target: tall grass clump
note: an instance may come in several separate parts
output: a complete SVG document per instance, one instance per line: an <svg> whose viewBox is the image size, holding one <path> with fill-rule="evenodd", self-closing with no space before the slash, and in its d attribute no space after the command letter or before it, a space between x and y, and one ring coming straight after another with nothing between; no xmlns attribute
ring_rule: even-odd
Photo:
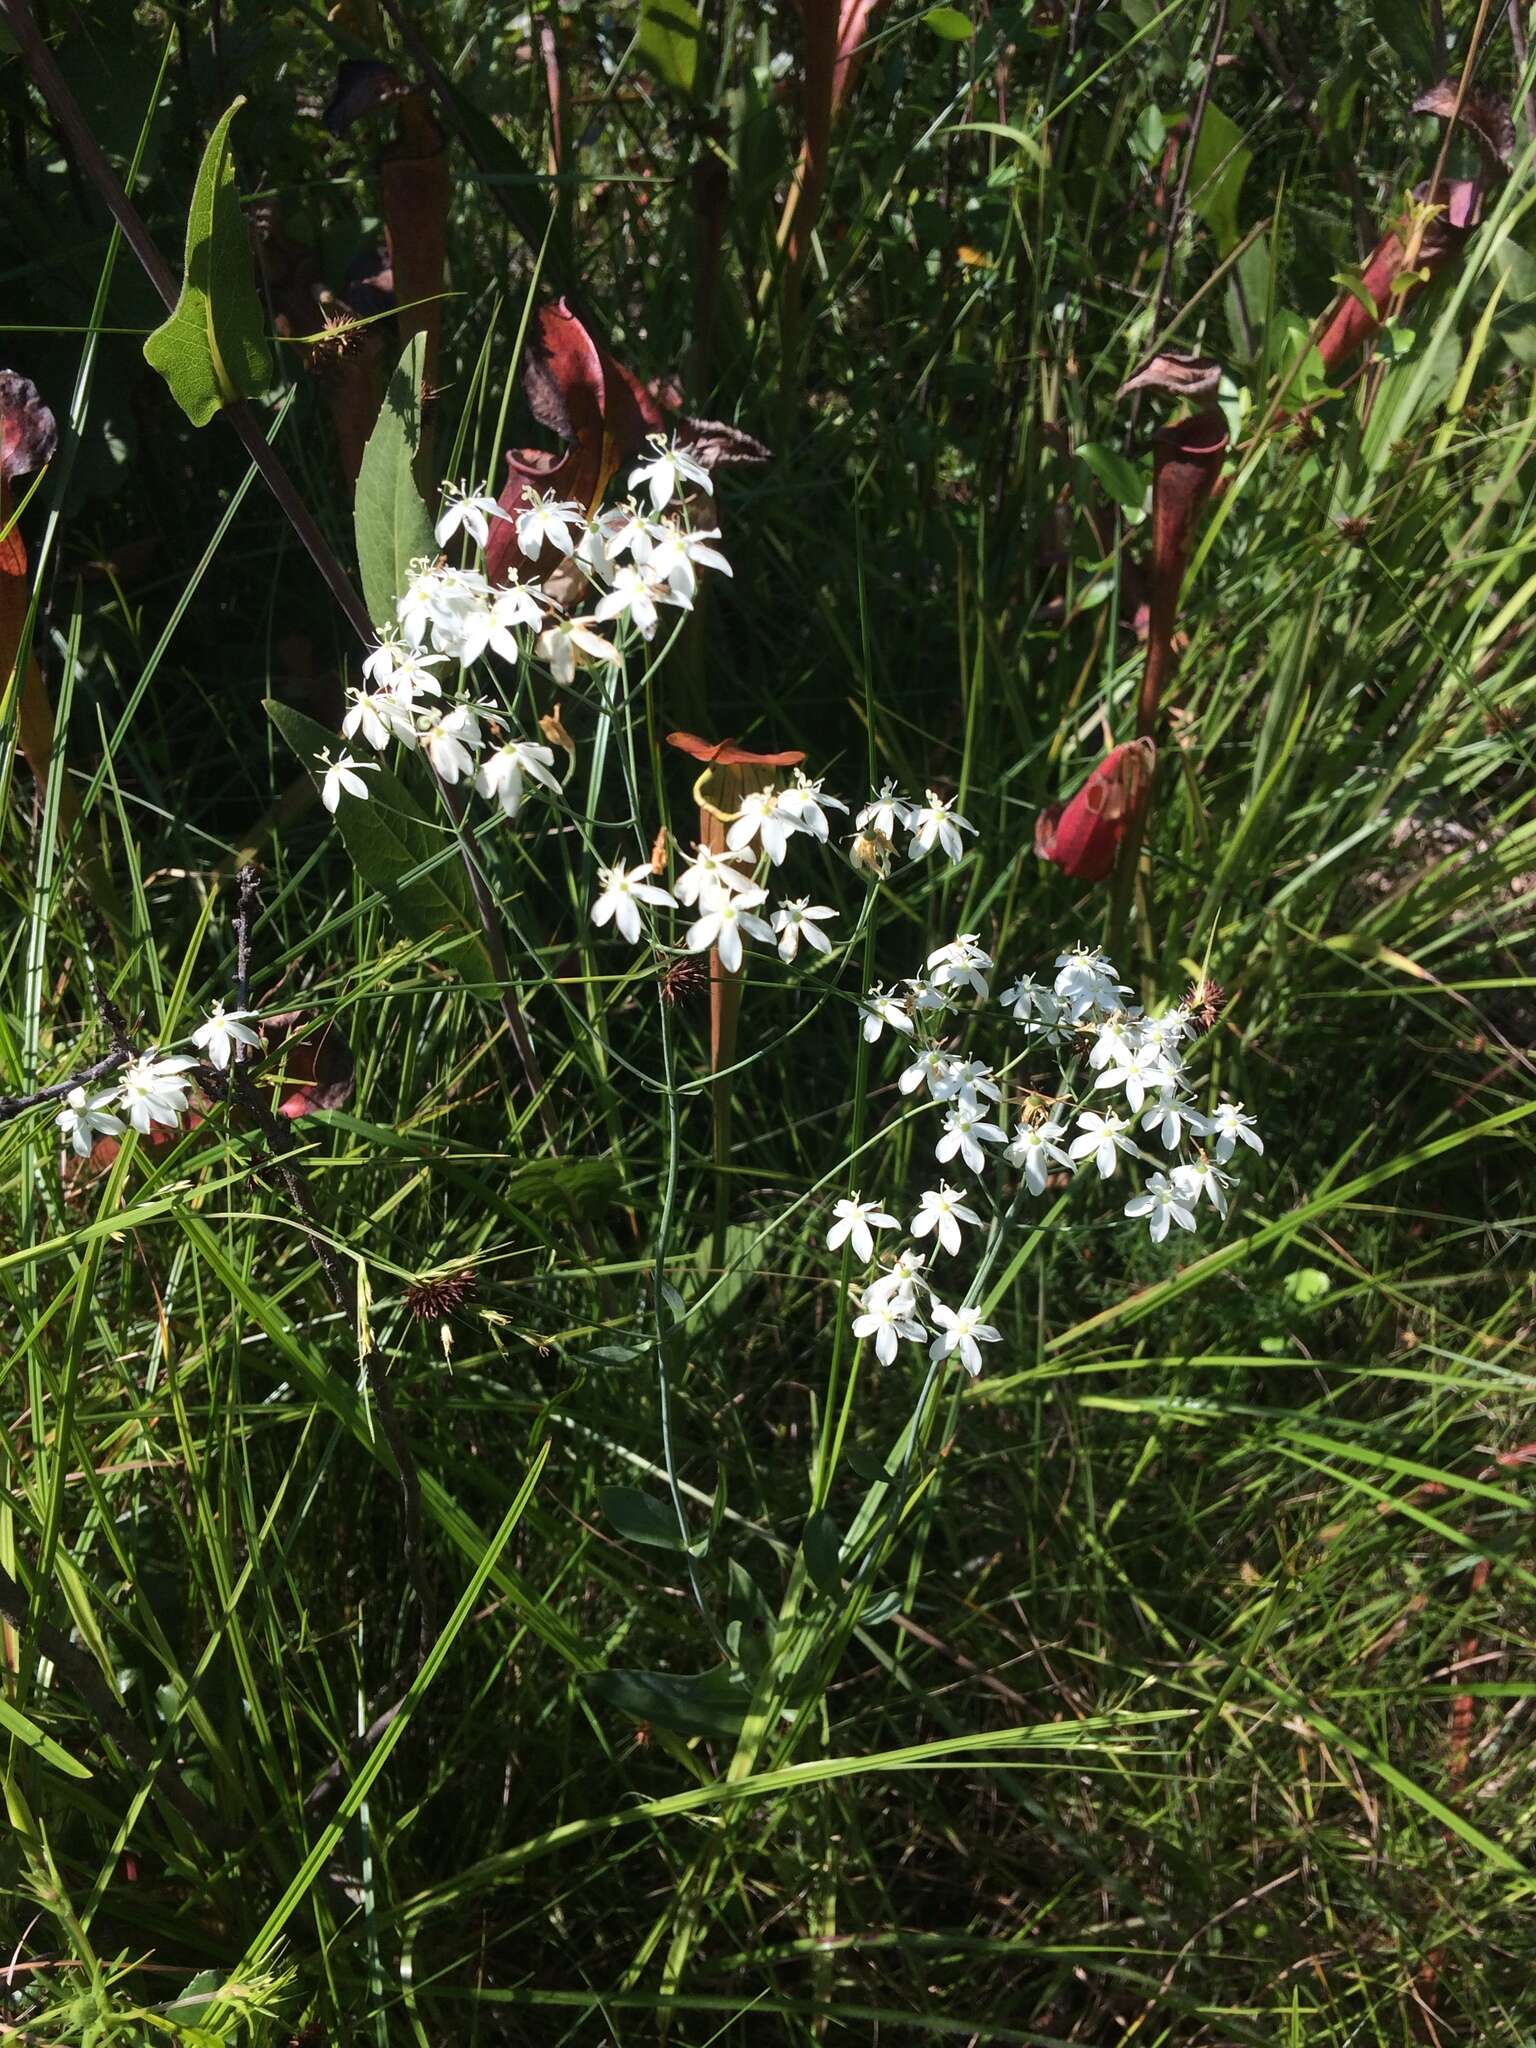
<svg viewBox="0 0 1536 2048"><path fill-rule="evenodd" d="M316 10L1 0L10 297L1 401L0 1277L7 1314L0 1448L3 2025L39 2045L978 2040L1170 2044L1520 2041L1532 2010L1531 1229L1536 77L1519 8L823 4L493 10L408 0Z"/></svg>

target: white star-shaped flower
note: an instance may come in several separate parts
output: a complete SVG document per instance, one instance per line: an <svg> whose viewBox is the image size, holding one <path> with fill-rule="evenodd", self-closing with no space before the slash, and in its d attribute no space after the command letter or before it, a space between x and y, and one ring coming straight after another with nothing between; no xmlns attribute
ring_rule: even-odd
<svg viewBox="0 0 1536 2048"><path fill-rule="evenodd" d="M1065 1127L1052 1119L1047 1119L1037 1124L1020 1124L1005 1151L1005 1157L1022 1170L1026 1186L1032 1194L1038 1195L1044 1192L1052 1165L1073 1171L1074 1163L1060 1141L1066 1136Z"/></svg>
<svg viewBox="0 0 1536 2048"><path fill-rule="evenodd" d="M828 841L830 825L826 814L827 806L847 813L848 806L840 800L824 792L821 781L808 778L797 768L791 785L779 793L779 805L794 818L800 828L824 844Z"/></svg>
<svg viewBox="0 0 1536 2048"><path fill-rule="evenodd" d="M873 1229L899 1228L897 1219L880 1208L877 1202L863 1202L856 1193L850 1197L840 1198L834 1204L835 1221L827 1236L826 1243L829 1250L838 1250L846 1240L850 1242L855 1256L867 1265L874 1256Z"/></svg>
<svg viewBox="0 0 1536 2048"><path fill-rule="evenodd" d="M120 1136L126 1128L122 1119L112 1113L111 1106L118 1101L118 1090L114 1087L92 1094L82 1085L70 1089L55 1119L56 1124L79 1158L89 1157L97 1136Z"/></svg>
<svg viewBox="0 0 1536 2048"><path fill-rule="evenodd" d="M525 778L539 784L558 795L562 787L552 771L554 752L549 746L522 740L509 740L482 760L475 773L475 785L480 794L499 803L504 814L510 819L517 816L525 794Z"/></svg>
<svg viewBox="0 0 1536 2048"><path fill-rule="evenodd" d="M757 840L773 865L782 865L790 838L799 827L799 817L781 801L781 792L770 787L747 792L742 800L739 812L727 830L727 845L734 850L746 850Z"/></svg>
<svg viewBox="0 0 1536 2048"><path fill-rule="evenodd" d="M781 960L788 964L795 959L802 939L816 952L829 955L832 941L820 928L821 923L836 916L835 910L828 906L811 904L808 899L784 900L772 914L770 921L778 939L778 949Z"/></svg>
<svg viewBox="0 0 1536 2048"><path fill-rule="evenodd" d="M540 633L535 645L536 654L547 663L556 682L563 687L569 687L578 668L598 663L617 664L622 659L615 645L593 630L593 620L589 618L574 618L555 622Z"/></svg>
<svg viewBox="0 0 1536 2048"><path fill-rule="evenodd" d="M688 864L680 870L673 885L678 902L685 905L696 905L700 912L716 909L733 894L748 890L753 885L737 864L747 856L741 852L719 851L701 844Z"/></svg>
<svg viewBox="0 0 1536 2048"><path fill-rule="evenodd" d="M1132 1141L1124 1135L1131 1127L1127 1119L1112 1111L1103 1115L1085 1110L1076 1118L1080 1134L1072 1140L1069 1151L1073 1161L1093 1157L1101 1178L1108 1178L1116 1171L1121 1153L1131 1155L1134 1150Z"/></svg>
<svg viewBox="0 0 1536 2048"><path fill-rule="evenodd" d="M975 832L976 828L952 809L953 799L941 799L934 791L928 790L926 804L911 808L907 823L912 835L908 851L911 858L930 853L936 845L941 847L951 862L959 862L964 852L963 831Z"/></svg>
<svg viewBox="0 0 1536 2048"><path fill-rule="evenodd" d="M871 830L887 841L894 842L899 830L908 829L911 815L911 805L896 792L893 782L888 778L855 817L855 828L861 832Z"/></svg>
<svg viewBox="0 0 1536 2048"><path fill-rule="evenodd" d="M610 867L598 867L599 892L590 911L593 924L602 927L612 920L623 937L631 944L637 943L641 935L640 903L676 908L676 902L670 892L656 884L649 862L642 862L627 870L620 862Z"/></svg>
<svg viewBox="0 0 1536 2048"><path fill-rule="evenodd" d="M345 750L333 758L327 748L313 758L323 767L321 798L324 807L333 814L337 811L343 792L359 799L367 799L368 790L363 774L376 768L376 763L359 763Z"/></svg>
<svg viewBox="0 0 1536 2048"><path fill-rule="evenodd" d="M958 1102L946 1113L943 1132L935 1147L935 1155L940 1163L946 1163L958 1154L968 1169L978 1175L984 1170L986 1156L982 1146L1006 1144L1006 1136L1001 1128L987 1119L984 1109L978 1105Z"/></svg>
<svg viewBox="0 0 1536 2048"><path fill-rule="evenodd" d="M1167 1237L1170 1223L1177 1223L1182 1229L1193 1231L1196 1226L1191 1199L1183 1190L1174 1186L1163 1173L1151 1174L1144 1191L1128 1200L1123 1209L1127 1218L1147 1220L1151 1241L1159 1244Z"/></svg>
<svg viewBox="0 0 1536 2048"><path fill-rule="evenodd" d="M712 495L713 489L712 478L688 446L670 445L661 434L649 436L650 457L632 470L628 480L628 489L633 492L643 488L648 490L653 511L660 512L684 485L690 484Z"/></svg>
<svg viewBox="0 0 1536 2048"><path fill-rule="evenodd" d="M877 1360L886 1366L894 1361L900 1341L924 1342L928 1333L912 1312L914 1306L909 1296L887 1295L873 1302L866 1291L864 1311L854 1319L852 1327L855 1338L873 1338Z"/></svg>
<svg viewBox="0 0 1536 2048"><path fill-rule="evenodd" d="M768 898L762 889L748 888L729 897L704 913L688 929L685 939L690 951L701 952L712 946L716 947L721 965L729 972L739 971L743 957L742 933L772 945L775 937L771 924L754 913Z"/></svg>
<svg viewBox="0 0 1536 2048"><path fill-rule="evenodd" d="M880 985L876 984L858 1006L861 1017L863 1036L871 1043L878 1042L884 1028L888 1027L904 1035L911 1035L916 1031L913 1019L895 997L886 993Z"/></svg>
<svg viewBox="0 0 1536 2048"><path fill-rule="evenodd" d="M938 1190L925 1190L920 1199L920 1206L910 1225L911 1234L918 1239L935 1232L939 1243L950 1254L958 1254L962 1242L961 1223L980 1228L983 1218L962 1202L959 1191L942 1182Z"/></svg>
<svg viewBox="0 0 1536 2048"><path fill-rule="evenodd" d="M444 487L445 503L434 530L438 547L446 547L458 531L466 531L482 550L488 545L491 518L506 520L509 516L501 507L494 496L466 491L461 485L450 483Z"/></svg>
<svg viewBox="0 0 1536 2048"><path fill-rule="evenodd" d="M223 1070L229 1066L236 1046L259 1049L261 1042L257 1033L245 1020L255 1014L245 1009L225 1010L221 1002L216 1001L211 1005L208 1019L191 1034L192 1043L203 1051L216 1069Z"/></svg>
<svg viewBox="0 0 1536 2048"><path fill-rule="evenodd" d="M1265 1149L1253 1119L1246 1112L1243 1104L1225 1101L1209 1114L1208 1128L1215 1141L1212 1148L1215 1162L1221 1166L1230 1160L1239 1140L1260 1156Z"/></svg>
<svg viewBox="0 0 1536 2048"><path fill-rule="evenodd" d="M557 500L552 492L538 493L530 487L525 490L526 507L516 515L515 529L518 548L527 559L536 561L548 545L553 545L562 556L571 554L585 523L584 508L570 502Z"/></svg>
<svg viewBox="0 0 1536 2048"><path fill-rule="evenodd" d="M183 1076L198 1063L193 1057L182 1055L162 1057L152 1050L136 1059L124 1071L119 1085L121 1102L133 1127L142 1134L148 1134L153 1123L174 1129L188 1106L188 1085Z"/></svg>
<svg viewBox="0 0 1536 2048"><path fill-rule="evenodd" d="M994 1327L980 1321L981 1311L976 1307L963 1307L955 1311L936 1301L931 1309L931 1319L938 1329L930 1349L930 1358L936 1362L955 1354L971 1377L977 1376L983 1367L980 1344L1001 1341L1001 1333Z"/></svg>

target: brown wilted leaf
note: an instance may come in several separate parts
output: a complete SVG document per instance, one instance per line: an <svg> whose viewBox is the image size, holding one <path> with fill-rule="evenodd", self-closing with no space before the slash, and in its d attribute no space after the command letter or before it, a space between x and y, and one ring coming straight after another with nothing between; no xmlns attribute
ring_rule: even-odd
<svg viewBox="0 0 1536 2048"><path fill-rule="evenodd" d="M1156 355L1120 387L1116 397L1123 399L1129 394L1142 389L1158 390L1183 399L1208 398L1217 391L1222 373L1220 364L1214 359L1164 350Z"/></svg>
<svg viewBox="0 0 1536 2048"><path fill-rule="evenodd" d="M1483 159L1486 175L1495 182L1508 172L1514 153L1515 129L1508 107L1495 93L1481 88L1469 91L1457 115L1457 82L1443 79L1413 102L1412 110L1448 121L1458 119L1467 128Z"/></svg>

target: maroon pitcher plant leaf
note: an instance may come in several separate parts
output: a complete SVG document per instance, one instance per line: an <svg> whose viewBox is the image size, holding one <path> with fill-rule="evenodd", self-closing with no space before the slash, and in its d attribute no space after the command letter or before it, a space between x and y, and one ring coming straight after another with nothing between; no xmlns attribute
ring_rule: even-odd
<svg viewBox="0 0 1536 2048"><path fill-rule="evenodd" d="M616 362L563 299L540 309L529 330L522 369L523 391L534 418L566 444L559 454L525 448L507 452L507 480L498 500L510 518L494 522L486 555L487 574L493 582L504 582L510 570L529 568L517 552L514 521L526 505L528 492L552 494L592 511L620 463L643 448L648 435L662 429L662 410L631 371ZM534 574L547 575L558 559L558 550L549 549L534 567Z"/></svg>
<svg viewBox="0 0 1536 2048"><path fill-rule="evenodd" d="M1076 794L1064 803L1053 804L1041 812L1036 823L1034 845L1038 856L1056 865L1074 879L1091 882L1103 881L1113 870L1124 834L1150 781L1156 750L1151 740L1143 739L1117 746L1097 764Z"/></svg>
<svg viewBox="0 0 1536 2048"><path fill-rule="evenodd" d="M1160 430L1154 437L1154 473L1147 655L1138 708L1138 736L1148 737L1154 725L1161 694L1175 660L1175 634L1180 592L1197 525L1219 478L1228 447L1226 416L1213 407Z"/></svg>
<svg viewBox="0 0 1536 2048"><path fill-rule="evenodd" d="M1414 101L1413 111L1461 122L1482 158L1479 177L1420 184L1412 193L1414 209L1427 209L1433 192L1434 212L1415 221L1411 210L1391 224L1366 262L1357 291L1345 292L1332 312L1316 347L1330 376L1377 332L1392 309L1457 262L1482 216L1484 196L1507 176L1514 145L1514 129L1508 110L1492 93L1470 92L1457 111L1458 87L1446 79ZM1397 279L1411 273L1414 283L1394 289Z"/></svg>

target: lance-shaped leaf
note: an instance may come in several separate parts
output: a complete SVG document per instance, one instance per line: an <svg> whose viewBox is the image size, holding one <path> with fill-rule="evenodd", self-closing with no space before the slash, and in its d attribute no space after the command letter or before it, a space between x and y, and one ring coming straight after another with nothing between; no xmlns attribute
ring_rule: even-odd
<svg viewBox="0 0 1536 2048"><path fill-rule="evenodd" d="M1152 731L1162 690L1175 661L1174 637L1181 588L1198 521L1218 481L1230 438L1224 414L1213 408L1163 428L1154 437L1153 507L1147 654L1138 710L1138 731L1143 738Z"/></svg>
<svg viewBox="0 0 1536 2048"><path fill-rule="evenodd" d="M422 938L443 930L468 932L475 928L467 882L451 837L431 820L404 785L381 763L367 773L368 799L346 799L335 814L348 853L364 882L382 895L402 933ZM337 735L290 707L267 700L267 712L301 763L314 775L316 755L339 744Z"/></svg>
<svg viewBox="0 0 1536 2048"><path fill-rule="evenodd" d="M1105 879L1114 867L1124 833L1149 783L1156 756L1152 741L1143 739L1116 747L1096 765L1080 789L1068 801L1046 807L1037 818L1033 845L1038 856L1055 864L1075 879L1092 882Z"/></svg>
<svg viewBox="0 0 1536 2048"><path fill-rule="evenodd" d="M189 213L182 290L173 313L144 343L145 360L165 378L173 396L195 426L204 426L222 408L254 393L267 382L269 367L261 303L255 287L249 243L238 199L229 136L231 122L246 100L237 97L212 132L198 172Z"/></svg>
<svg viewBox="0 0 1536 2048"><path fill-rule="evenodd" d="M414 465L421 434L423 368L427 338L419 333L409 341L388 383L377 422L364 449L355 491L354 520L360 574L369 614L377 628L394 621L396 598L406 585L412 560L435 557L437 551L430 520L415 480Z"/></svg>

